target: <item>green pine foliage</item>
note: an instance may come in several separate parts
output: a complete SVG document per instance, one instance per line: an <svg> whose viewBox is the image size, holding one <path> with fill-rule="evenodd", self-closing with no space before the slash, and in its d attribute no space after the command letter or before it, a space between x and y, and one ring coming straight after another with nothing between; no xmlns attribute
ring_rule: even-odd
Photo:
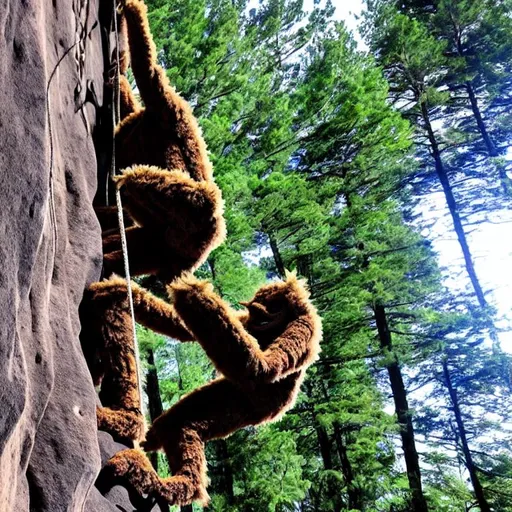
<svg viewBox="0 0 512 512"><path fill-rule="evenodd" d="M362 53L341 22L334 22L331 2L314 4L312 13L305 13L301 0L267 0L257 4L243 0L147 0L159 59L174 86L191 102L203 130L225 202L228 238L196 273L212 281L218 292L236 308L266 280L283 276L285 269L296 269L308 282L314 302L323 318L322 357L309 371L296 405L281 421L256 429L250 428L207 445L212 500L208 511L392 512L431 510L437 512L508 511L512 502L509 411L510 363L505 353L491 349L488 339L493 328L490 308L462 292L455 294L446 288L430 241L421 235L422 225L414 212L419 200L438 188L439 169L431 154L435 143L449 184L460 175L477 179L470 188L453 188L459 211L472 216L471 198L483 198L480 203L491 211L497 197L507 201L507 164L503 156L509 136L511 50L509 40L510 4L507 0L371 1L362 24L371 52ZM152 351L156 373L164 409L216 374L197 344L181 344L141 329L139 334L144 355ZM474 92L487 136L496 152L490 152L469 93ZM162 476L169 472L162 457L157 465Z"/></svg>

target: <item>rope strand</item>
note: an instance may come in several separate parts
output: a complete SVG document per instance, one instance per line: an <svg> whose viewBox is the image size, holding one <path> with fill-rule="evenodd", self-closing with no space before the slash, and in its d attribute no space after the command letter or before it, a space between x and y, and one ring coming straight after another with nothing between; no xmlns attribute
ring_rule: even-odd
<svg viewBox="0 0 512 512"><path fill-rule="evenodd" d="M124 222L122 201L120 191L117 186L115 194L121 242L127 288L127 293L132 324L132 331L137 380L140 413L145 417L145 410L143 398L142 375L140 361L140 354L136 330L136 325L130 274L126 234ZM113 136L112 159L110 174L113 179L116 173L115 162L115 130L117 125L120 121L120 93L119 60L120 56L119 47L119 39L115 1L113 0L113 5L114 27L116 43L116 59L114 83L113 98Z"/></svg>

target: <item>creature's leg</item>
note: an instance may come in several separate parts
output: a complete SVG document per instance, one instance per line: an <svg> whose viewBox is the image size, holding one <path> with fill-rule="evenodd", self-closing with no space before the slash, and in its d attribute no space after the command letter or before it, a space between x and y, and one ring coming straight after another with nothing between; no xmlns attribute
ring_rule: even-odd
<svg viewBox="0 0 512 512"><path fill-rule="evenodd" d="M120 452L109 461L104 471L112 477L126 478L141 494L155 493L163 497L171 504L185 505L195 500L207 501L206 485L207 485L204 442L213 438L225 437L236 430L250 424L255 424L260 419L246 394L227 380L222 378L200 388L183 398L168 411L157 419L147 435L147 441L143 444L146 450L164 449L168 457L173 476L163 480L158 477L145 457L133 450Z"/></svg>
<svg viewBox="0 0 512 512"><path fill-rule="evenodd" d="M146 440L140 444L147 451L153 451L161 449L172 452L172 443L168 440L170 434L179 430L190 429L198 431L204 441L224 437L245 426L257 424L261 420L250 396L240 388L225 378L219 378L193 391L181 399L168 410L156 419L146 435Z"/></svg>
<svg viewBox="0 0 512 512"><path fill-rule="evenodd" d="M97 409L98 428L108 432L118 439L130 439L137 442L144 436L144 419L140 411L140 399L138 389L138 378L133 343L131 320L127 306L123 304L116 309L111 311L111 315L123 319L121 326L117 321L104 326L105 335L108 339L107 343L108 365L102 381L99 397L105 407ZM105 320L108 322L108 315Z"/></svg>
<svg viewBox="0 0 512 512"><path fill-rule="evenodd" d="M185 505L197 500L205 505L209 499L206 489L208 482L206 471L206 461L204 449L204 443L199 433L194 428L184 428L168 436L165 445L165 450L173 476L162 481L160 494L170 503Z"/></svg>
<svg viewBox="0 0 512 512"><path fill-rule="evenodd" d="M168 171L149 166L138 166L127 170L118 178L117 183L121 187L127 200L126 205L135 221L144 226L159 224L166 227L165 240L171 252L198 265L205 259L208 253L222 242L225 234L225 226L222 214L223 205L219 189L211 182L196 182L180 171Z"/></svg>
<svg viewBox="0 0 512 512"><path fill-rule="evenodd" d="M126 281L118 278L92 284L86 292L81 308L82 329L81 338L82 345L95 385L101 384L100 399L106 407L98 408L97 412L98 428L110 433L117 439L138 441L144 436L144 420L139 410L140 401L138 396L137 375L134 357L130 315L127 297ZM157 298L133 283L133 294L135 313L138 320L172 337L186 341L193 338L183 325L172 306Z"/></svg>
<svg viewBox="0 0 512 512"><path fill-rule="evenodd" d="M94 283L87 291L84 298L88 315L86 327L87 339L82 338L82 346L88 342L100 348L102 367L100 399L104 407L98 410L98 426L120 439L128 438L136 441L140 440L144 432L144 420L140 412L140 399L138 392L136 364L134 354L131 320L127 304L126 287L119 284L122 280L118 279L110 281L110 287L102 283Z"/></svg>
<svg viewBox="0 0 512 512"><path fill-rule="evenodd" d="M106 492L119 481L125 480L134 487L138 495L155 495L162 498L169 504L183 506L197 500L203 505L207 504L209 498L206 489L207 480L206 473L206 463L204 451L204 444L196 431L187 429L170 435L169 441L173 443L174 449L172 453L168 453L169 461L173 476L165 479L160 478L153 468L147 456L138 450L132 449L120 451L110 459L102 470L97 483L101 492Z"/></svg>

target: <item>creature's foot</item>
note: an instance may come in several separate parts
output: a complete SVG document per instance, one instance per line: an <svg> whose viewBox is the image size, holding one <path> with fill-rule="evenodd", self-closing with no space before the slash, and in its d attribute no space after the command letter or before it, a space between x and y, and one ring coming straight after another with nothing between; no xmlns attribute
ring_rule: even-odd
<svg viewBox="0 0 512 512"><path fill-rule="evenodd" d="M147 458L141 451L133 449L128 449L117 453L110 459L100 473L95 484L100 493L105 495L114 487L118 485L123 486L128 492L130 501L136 510L152 510L155 502L161 497L154 492L159 486L159 478L151 466L150 462Z"/></svg>
<svg viewBox="0 0 512 512"><path fill-rule="evenodd" d="M134 487L137 493L142 496L150 494L158 490L160 486L160 479L151 464L149 460L142 451L135 449L127 449L117 453L108 460L100 475L101 486L104 487L103 491L114 485L120 480L124 480ZM109 486L107 482L111 482L114 484Z"/></svg>
<svg viewBox="0 0 512 512"><path fill-rule="evenodd" d="M205 488L198 484L190 477L181 475L177 475L162 480L159 495L161 496L170 504L182 506L188 505L193 502L197 502L204 506L208 505L209 497Z"/></svg>
<svg viewBox="0 0 512 512"><path fill-rule="evenodd" d="M98 429L108 432L116 439L125 440L130 440L137 442L144 438L145 428L145 423L142 415L131 411L117 410L102 407L97 409L97 415Z"/></svg>
<svg viewBox="0 0 512 512"><path fill-rule="evenodd" d="M178 475L165 479L161 479L153 468L149 460L143 452L133 449L128 449L117 453L109 460L101 472L96 485L103 494L115 485L122 484L131 486L137 494L136 499L140 501L146 496L153 496L161 498L171 505L186 505L199 500L204 506L208 501L208 496L205 489L194 483L193 479L183 475Z"/></svg>

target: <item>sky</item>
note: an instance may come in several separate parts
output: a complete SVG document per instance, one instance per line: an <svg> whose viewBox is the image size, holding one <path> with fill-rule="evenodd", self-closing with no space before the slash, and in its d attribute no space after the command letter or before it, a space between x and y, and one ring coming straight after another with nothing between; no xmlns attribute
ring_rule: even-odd
<svg viewBox="0 0 512 512"><path fill-rule="evenodd" d="M363 7L363 2L359 0L331 0L336 9L335 16L336 18L344 21L347 28L354 31L357 29L357 22L354 14L360 14ZM304 10L309 11L313 10L313 0L304 0Z"/></svg>

